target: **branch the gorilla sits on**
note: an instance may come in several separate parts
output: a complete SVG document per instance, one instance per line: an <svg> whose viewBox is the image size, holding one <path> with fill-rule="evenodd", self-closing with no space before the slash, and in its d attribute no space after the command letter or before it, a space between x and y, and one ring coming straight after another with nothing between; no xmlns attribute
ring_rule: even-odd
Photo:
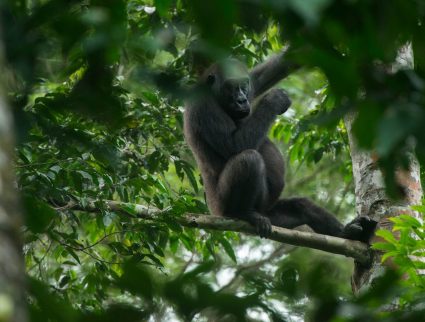
<svg viewBox="0 0 425 322"><path fill-rule="evenodd" d="M260 237L268 237L271 232L271 225L290 228L306 224L318 233L356 240L367 241L374 228L374 223L367 217L356 218L344 227L335 216L306 198L295 198L279 199L284 187L284 161L278 149L267 137L269 127L278 115L282 114L290 107L291 101L282 89L272 89L260 98L252 110L252 101L272 86L288 73L287 65L283 63L283 53L257 66L250 73L244 64L234 59L227 59L208 68L200 79L195 95L187 103L184 120L184 130L186 139L194 154L201 171L208 205L212 214L242 219L254 225Z"/></svg>

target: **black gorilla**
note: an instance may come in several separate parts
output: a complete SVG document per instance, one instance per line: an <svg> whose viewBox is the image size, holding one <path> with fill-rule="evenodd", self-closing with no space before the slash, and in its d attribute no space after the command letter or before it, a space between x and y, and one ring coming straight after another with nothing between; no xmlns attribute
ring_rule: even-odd
<svg viewBox="0 0 425 322"><path fill-rule="evenodd" d="M235 59L229 59L210 67L201 78L196 96L188 102L185 113L185 137L193 152L200 168L205 188L208 206L213 214L227 216L245 220L255 226L260 236L267 237L271 232L271 225L290 228L306 224L318 233L365 241L370 234L373 226L368 218L362 217L354 220L344 227L332 214L305 198L278 199L284 187L284 164L283 159L277 148L267 137L268 130L277 115L284 113L291 105L291 101L282 89L272 89L256 102L255 109L251 110L251 104L254 99L280 79L287 71L281 61L281 56L276 56L269 61L258 66L249 73L245 66Z"/></svg>

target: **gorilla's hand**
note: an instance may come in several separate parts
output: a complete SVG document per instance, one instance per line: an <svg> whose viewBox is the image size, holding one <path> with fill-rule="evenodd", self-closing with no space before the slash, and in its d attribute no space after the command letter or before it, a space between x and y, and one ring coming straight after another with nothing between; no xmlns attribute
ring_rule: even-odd
<svg viewBox="0 0 425 322"><path fill-rule="evenodd" d="M275 88L271 90L266 94L264 96L261 100L260 104L265 104L267 109L271 109L278 115L283 114L290 106L292 102L291 101L285 91L281 89L279 89Z"/></svg>
<svg viewBox="0 0 425 322"><path fill-rule="evenodd" d="M246 218L246 220L254 226L258 235L263 238L265 238L269 237L272 231L272 226L269 218L262 215L256 212L251 212Z"/></svg>
<svg viewBox="0 0 425 322"><path fill-rule="evenodd" d="M343 230L341 238L344 238L354 240L358 240L363 242L368 243L374 232L377 224L377 222L373 220L366 216L362 216L356 218L346 225Z"/></svg>

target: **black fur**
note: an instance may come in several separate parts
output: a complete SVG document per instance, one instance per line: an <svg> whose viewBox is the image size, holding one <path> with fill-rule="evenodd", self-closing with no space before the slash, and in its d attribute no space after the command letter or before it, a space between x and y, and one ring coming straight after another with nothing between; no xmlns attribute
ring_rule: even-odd
<svg viewBox="0 0 425 322"><path fill-rule="evenodd" d="M267 237L271 232L271 225L290 228L306 224L318 233L366 241L373 229L368 226L370 221L364 217L356 219L345 227L332 214L305 198L278 199L284 187L284 164L282 156L276 147L267 137L267 133L276 116L283 113L289 108L291 101L283 90L273 89L260 98L252 110L251 105L254 99L253 94L259 94L279 78L272 70L278 71L276 58L257 67L250 74L244 65L234 59L213 65L204 74L197 89L198 95L188 102L185 114L185 135L200 168L205 188L208 206L213 214L238 218L248 221L255 226L260 236ZM232 72L226 70L230 65Z"/></svg>

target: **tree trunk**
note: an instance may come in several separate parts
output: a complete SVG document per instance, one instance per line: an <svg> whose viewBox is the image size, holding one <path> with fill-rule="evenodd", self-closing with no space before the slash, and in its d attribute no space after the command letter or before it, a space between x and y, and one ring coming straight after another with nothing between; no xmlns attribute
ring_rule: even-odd
<svg viewBox="0 0 425 322"><path fill-rule="evenodd" d="M398 183L404 188L406 197L402 200L396 202L391 200L387 197L382 173L378 167L376 160L371 153L361 150L357 145L353 136L352 129L352 125L356 115L353 113L346 115L345 122L349 136L353 171L353 175L355 183L356 209L357 216L368 216L372 219L378 222L377 229L384 229L392 231L392 223L389 218L405 214L409 214L418 218L419 214L411 210L410 206L420 204L423 193L420 180L420 169L419 164L413 156L411 158L410 168L408 171L398 170L396 175ZM356 263L354 272L352 278L352 288L354 293L358 293L362 288L370 286L375 277L379 276L383 273L385 265L381 263L381 257L379 253L375 253L371 268L366 268ZM377 237L373 237L371 242L377 241Z"/></svg>
<svg viewBox="0 0 425 322"><path fill-rule="evenodd" d="M378 222L377 229L381 229L392 230L392 223L389 218L398 216L402 214L409 214L419 219L420 214L410 209L410 206L421 204L421 200L423 196L423 192L420 179L420 166L415 157L411 154L409 171L399 169L396 174L396 178L398 183L403 189L405 196L404 200L396 201L390 200L386 194L383 176L372 153L361 150L357 145L352 132L352 126L355 119L355 113L348 113L345 118L345 124L348 132L352 161L353 175L355 183L356 207L357 216L368 216ZM369 287L374 278L379 276L383 273L386 263L381 264L381 257L379 253L375 253L373 259L372 265L369 269L357 264L356 264L352 279L352 288L354 293L358 293L363 288ZM391 67L391 73L401 69L414 69L412 46L407 44L400 48L397 59ZM372 238L371 242L377 242L377 236Z"/></svg>
<svg viewBox="0 0 425 322"><path fill-rule="evenodd" d="M13 135L13 126L11 114L0 86L0 321L9 322L27 322L27 317L25 291L25 274L23 257L21 251L20 233L21 223L21 213L17 201L17 193L14 186L15 182L12 160L14 144ZM0 42L0 70L5 70L2 65L1 44Z"/></svg>

